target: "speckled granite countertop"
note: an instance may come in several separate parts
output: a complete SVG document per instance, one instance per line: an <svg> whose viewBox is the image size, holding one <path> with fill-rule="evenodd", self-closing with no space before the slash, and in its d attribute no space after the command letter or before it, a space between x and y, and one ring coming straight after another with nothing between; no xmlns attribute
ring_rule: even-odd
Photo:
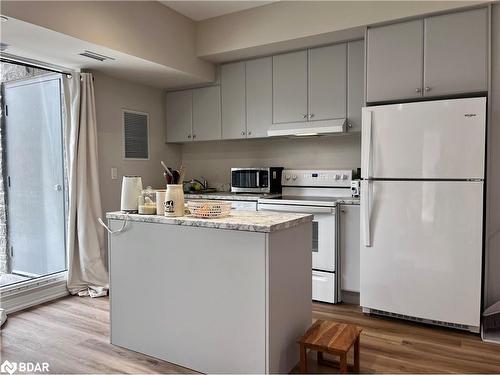
<svg viewBox="0 0 500 375"><path fill-rule="evenodd" d="M277 212L262 212L248 211L232 210L229 217L217 219L202 219L189 216L179 217L169 217L154 215L150 215L128 214L128 221L190 226L232 230L258 232L275 232L297 226L312 221L313 216L308 214ZM113 219L124 220L127 215L121 212L110 212L106 214L107 219Z"/></svg>
<svg viewBox="0 0 500 375"><path fill-rule="evenodd" d="M185 193L185 200L192 199L204 199L227 200L254 201L258 201L258 199L263 198L275 198L281 196L281 194L259 194L243 193L221 192L215 192L211 193Z"/></svg>

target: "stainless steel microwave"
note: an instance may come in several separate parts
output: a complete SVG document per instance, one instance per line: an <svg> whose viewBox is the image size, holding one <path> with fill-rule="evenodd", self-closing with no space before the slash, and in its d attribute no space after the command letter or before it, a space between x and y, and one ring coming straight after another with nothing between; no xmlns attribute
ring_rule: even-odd
<svg viewBox="0 0 500 375"><path fill-rule="evenodd" d="M282 187L281 182L281 178L283 167L270 167L266 168L231 168L231 191L238 193L281 193Z"/></svg>

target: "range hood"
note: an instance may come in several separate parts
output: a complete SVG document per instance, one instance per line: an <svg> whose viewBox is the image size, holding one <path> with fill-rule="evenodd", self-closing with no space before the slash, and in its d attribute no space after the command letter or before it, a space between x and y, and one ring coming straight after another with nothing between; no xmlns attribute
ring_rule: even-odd
<svg viewBox="0 0 500 375"><path fill-rule="evenodd" d="M293 123L273 124L268 131L268 136L303 136L326 135L337 134L346 132L346 118L341 119L327 120L321 121L299 122Z"/></svg>

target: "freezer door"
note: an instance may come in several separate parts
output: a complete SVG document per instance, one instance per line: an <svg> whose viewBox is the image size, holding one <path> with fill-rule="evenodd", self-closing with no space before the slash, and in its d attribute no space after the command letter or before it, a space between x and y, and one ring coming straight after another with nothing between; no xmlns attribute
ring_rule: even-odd
<svg viewBox="0 0 500 375"><path fill-rule="evenodd" d="M483 182L413 181L363 181L361 200L361 232L360 303L364 307L426 319L478 327L480 322L483 200Z"/></svg>
<svg viewBox="0 0 500 375"><path fill-rule="evenodd" d="M486 97L448 100L443 100L369 107L362 109L362 177L367 178L450 179L484 179L486 104Z"/></svg>

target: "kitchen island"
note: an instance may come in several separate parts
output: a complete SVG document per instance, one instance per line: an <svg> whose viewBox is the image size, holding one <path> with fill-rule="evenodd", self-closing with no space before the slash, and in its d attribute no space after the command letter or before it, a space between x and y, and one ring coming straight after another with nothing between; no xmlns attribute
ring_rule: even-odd
<svg viewBox="0 0 500 375"><path fill-rule="evenodd" d="M307 214L254 212L233 210L230 217L218 219L201 219L190 217L173 218L151 215L127 215L119 212L107 213L108 225L114 230L119 230L127 219L124 231L109 236L110 291L111 303L111 343L205 373L287 373L299 362L299 352L296 341L311 324L311 261L312 216Z"/></svg>

